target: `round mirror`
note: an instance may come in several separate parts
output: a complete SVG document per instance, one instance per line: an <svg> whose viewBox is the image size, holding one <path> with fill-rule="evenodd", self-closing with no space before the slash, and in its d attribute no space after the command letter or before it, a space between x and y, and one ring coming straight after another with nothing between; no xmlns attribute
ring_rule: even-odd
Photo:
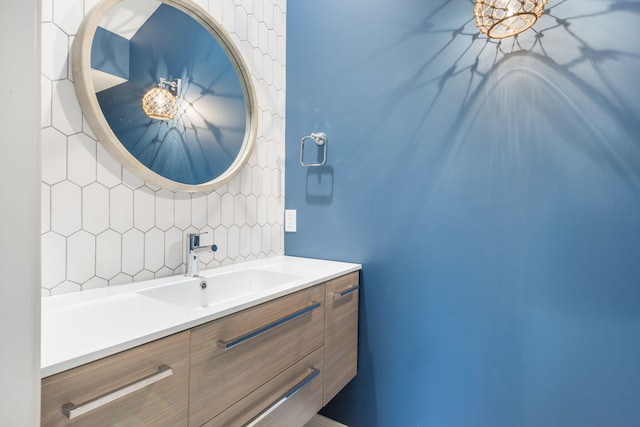
<svg viewBox="0 0 640 427"><path fill-rule="evenodd" d="M85 18L75 39L72 56L75 89L85 118L98 139L113 156L132 172L144 180L160 187L175 191L208 191L228 181L246 162L254 146L257 132L257 107L252 80L240 53L219 24L202 9L188 0L103 0L93 8Z"/></svg>

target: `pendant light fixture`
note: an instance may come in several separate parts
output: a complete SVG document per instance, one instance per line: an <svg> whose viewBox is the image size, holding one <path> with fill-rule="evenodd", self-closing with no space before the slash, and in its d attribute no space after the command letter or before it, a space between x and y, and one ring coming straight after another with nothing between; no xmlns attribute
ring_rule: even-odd
<svg viewBox="0 0 640 427"><path fill-rule="evenodd" d="M146 92L142 99L142 107L146 115L152 119L163 120L169 120L173 119L178 110L178 97L180 86L180 79L168 80L161 78L157 86L152 88Z"/></svg>
<svg viewBox="0 0 640 427"><path fill-rule="evenodd" d="M542 14L546 5L549 0L475 0L474 14L477 26L481 32L491 38L501 39L514 36L526 30L532 26Z"/></svg>

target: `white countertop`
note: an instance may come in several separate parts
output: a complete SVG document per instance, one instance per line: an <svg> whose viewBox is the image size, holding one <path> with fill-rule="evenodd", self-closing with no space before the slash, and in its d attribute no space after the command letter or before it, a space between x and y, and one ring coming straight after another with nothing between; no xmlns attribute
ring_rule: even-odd
<svg viewBox="0 0 640 427"><path fill-rule="evenodd" d="M245 295L207 308L192 310L138 294L139 291L175 283L185 283L201 279L182 276L175 276L57 296L44 298L42 302L41 353L41 377L46 377L202 324L256 305L361 269L360 264L283 256L279 256L202 271L200 276L206 276L209 286L215 286L215 276L247 269L264 270L298 276L293 280L283 285Z"/></svg>

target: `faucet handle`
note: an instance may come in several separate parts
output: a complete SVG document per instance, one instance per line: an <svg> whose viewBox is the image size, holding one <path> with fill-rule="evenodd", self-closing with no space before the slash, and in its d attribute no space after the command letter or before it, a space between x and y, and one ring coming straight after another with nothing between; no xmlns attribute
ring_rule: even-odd
<svg viewBox="0 0 640 427"><path fill-rule="evenodd" d="M200 236L206 234L208 234L208 232L200 232L198 233L188 233L189 243L189 248L192 249L199 246L200 244Z"/></svg>

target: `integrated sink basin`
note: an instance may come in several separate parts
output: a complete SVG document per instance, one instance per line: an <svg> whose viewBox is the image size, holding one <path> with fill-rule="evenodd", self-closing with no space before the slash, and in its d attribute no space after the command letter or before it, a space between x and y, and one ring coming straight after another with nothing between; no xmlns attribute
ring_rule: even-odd
<svg viewBox="0 0 640 427"><path fill-rule="evenodd" d="M298 276L258 269L249 269L229 273L199 277L195 277L191 280L139 291L138 294L188 309L193 310L198 310L239 298L248 296L263 291L290 283L300 279Z"/></svg>

